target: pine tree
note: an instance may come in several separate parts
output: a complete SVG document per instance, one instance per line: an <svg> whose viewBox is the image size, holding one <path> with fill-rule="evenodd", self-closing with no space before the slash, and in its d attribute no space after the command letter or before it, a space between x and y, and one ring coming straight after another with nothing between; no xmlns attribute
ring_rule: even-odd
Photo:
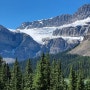
<svg viewBox="0 0 90 90"><path fill-rule="evenodd" d="M71 66L69 78L70 79L69 90L76 90L77 84L77 76L75 72L72 67L73 66Z"/></svg>
<svg viewBox="0 0 90 90"><path fill-rule="evenodd" d="M77 86L77 90L85 90L84 79L82 74L80 70L78 77Z"/></svg>
<svg viewBox="0 0 90 90"><path fill-rule="evenodd" d="M51 78L50 83L50 90L55 90L56 89L55 84L56 86L56 66L57 64L55 60L53 60L51 68L51 72L50 77Z"/></svg>
<svg viewBox="0 0 90 90"><path fill-rule="evenodd" d="M25 77L24 84L25 82L24 90L32 90L32 86L33 82L32 77L33 73L31 63L30 59L29 59L26 66Z"/></svg>
<svg viewBox="0 0 90 90"><path fill-rule="evenodd" d="M0 55L0 66L1 68L3 61L3 59Z"/></svg>
<svg viewBox="0 0 90 90"><path fill-rule="evenodd" d="M22 90L22 75L19 64L16 58L16 61L15 61L12 73L11 84L11 90Z"/></svg>
<svg viewBox="0 0 90 90"><path fill-rule="evenodd" d="M33 80L33 90L42 90L43 85L42 82L41 67L40 62L42 61L38 62L37 61L37 65L36 69Z"/></svg>
<svg viewBox="0 0 90 90"><path fill-rule="evenodd" d="M23 74L22 76L22 80L21 89L24 90L25 86L25 80L23 79L25 79Z"/></svg>
<svg viewBox="0 0 90 90"><path fill-rule="evenodd" d="M37 65L36 72L34 77L34 81L33 86L35 90L49 90L50 86L50 66L49 57L47 54L46 58L44 54L43 54L40 61Z"/></svg>
<svg viewBox="0 0 90 90"><path fill-rule="evenodd" d="M46 90L49 90L50 88L50 70L51 72L50 67L50 58L49 54L46 54L44 60L45 58L44 68L43 75L44 73L44 78L45 84L44 82L44 87L46 87Z"/></svg>
<svg viewBox="0 0 90 90"><path fill-rule="evenodd" d="M3 59L0 55L0 82L2 78L2 69L3 63Z"/></svg>
<svg viewBox="0 0 90 90"><path fill-rule="evenodd" d="M85 87L86 85L85 90L90 90L90 80L87 81Z"/></svg>
<svg viewBox="0 0 90 90"><path fill-rule="evenodd" d="M4 85L2 81L2 77L3 73L2 71L3 61L2 57L0 55L0 90L4 90Z"/></svg>
<svg viewBox="0 0 90 90"><path fill-rule="evenodd" d="M10 70L8 64L4 63L3 65L2 72L2 81L4 85L4 90L9 90L9 87L11 76Z"/></svg>
<svg viewBox="0 0 90 90"><path fill-rule="evenodd" d="M7 90L11 89L10 88L10 86L11 74L10 69L8 64L6 64L6 78L7 76L6 80L7 78L6 86Z"/></svg>
<svg viewBox="0 0 90 90"><path fill-rule="evenodd" d="M4 85L0 80L0 90L4 90Z"/></svg>
<svg viewBox="0 0 90 90"><path fill-rule="evenodd" d="M60 61L57 62L54 60L53 60L52 65L51 69L52 67L51 72L51 77L50 86L50 90L65 90L64 84L65 85L63 76L61 70L61 65Z"/></svg>

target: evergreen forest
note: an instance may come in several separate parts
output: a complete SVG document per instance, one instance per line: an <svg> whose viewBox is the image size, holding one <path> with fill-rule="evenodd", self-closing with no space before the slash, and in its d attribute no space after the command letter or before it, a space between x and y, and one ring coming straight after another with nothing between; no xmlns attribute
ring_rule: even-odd
<svg viewBox="0 0 90 90"><path fill-rule="evenodd" d="M53 55L45 54L41 54L43 55L39 58L38 58L39 60L34 61L29 59L23 62L18 62L18 59L15 60L14 64L10 65L5 62L1 56L0 59L0 90L90 90L90 57L84 57L76 55L71 55L63 53L61 54Z"/></svg>

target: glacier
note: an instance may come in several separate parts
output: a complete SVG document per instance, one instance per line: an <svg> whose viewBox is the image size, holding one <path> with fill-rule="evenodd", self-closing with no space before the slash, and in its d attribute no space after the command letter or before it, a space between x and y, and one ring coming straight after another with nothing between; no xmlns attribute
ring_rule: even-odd
<svg viewBox="0 0 90 90"><path fill-rule="evenodd" d="M29 29L25 28L26 29L20 29L14 30L10 29L10 31L13 31L21 33L25 33L31 36L33 39L34 40L40 44L44 44L44 39L48 39L49 41L49 39L60 38L60 37L66 40L68 39L73 40L73 39L76 40L74 39L81 41L82 41L84 37L82 36L75 37L65 36L55 36L53 35L53 31L57 30L55 29L60 29L72 26L73 27L75 27L79 25L83 26L84 25L88 25L86 24L90 21L90 17L87 18L82 20L78 20L74 22L69 24L65 24L61 26L55 26L57 27L53 26L55 27L49 27L37 28L33 28ZM41 21L40 22L41 24Z"/></svg>

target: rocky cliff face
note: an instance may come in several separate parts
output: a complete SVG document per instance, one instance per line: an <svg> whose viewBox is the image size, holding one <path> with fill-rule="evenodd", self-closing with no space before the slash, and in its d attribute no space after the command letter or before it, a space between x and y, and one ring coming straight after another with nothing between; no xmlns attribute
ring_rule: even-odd
<svg viewBox="0 0 90 90"><path fill-rule="evenodd" d="M83 5L83 6L79 8L77 12L76 11L74 15L73 13L73 20L72 21L84 19L88 17L90 17L90 4L87 4Z"/></svg>
<svg viewBox="0 0 90 90"><path fill-rule="evenodd" d="M60 29L56 29L53 33L54 36L60 35L59 36L61 35L62 36L73 36L71 37L76 36L76 37L80 36L84 36L88 34L89 31L90 33L90 25L86 25L80 26L81 25L74 27L73 26L67 27Z"/></svg>
<svg viewBox="0 0 90 90"><path fill-rule="evenodd" d="M55 38L57 39L52 39L48 41L47 42L43 47L41 50L41 51L45 52L49 52L50 54L54 54L65 51L69 49L71 49L76 46L76 45L80 43L80 41L78 40L65 40L62 38Z"/></svg>
<svg viewBox="0 0 90 90"><path fill-rule="evenodd" d="M54 17L54 18L42 20L31 22L26 22L22 23L22 25L17 28L19 29L23 29L28 28L26 29L34 28L38 28L47 27L58 26L62 26L62 25L74 22L77 20L81 20L86 18L89 17L90 17L90 4L86 4L84 5L77 10L77 12L76 12L72 15L67 14Z"/></svg>
<svg viewBox="0 0 90 90"><path fill-rule="evenodd" d="M27 22L21 23L23 24L16 29L23 29L27 28L28 29L33 28L37 28L48 27L57 26L65 24L71 20L72 16L72 15L67 14L65 15L58 16L50 19L35 21L31 22Z"/></svg>
<svg viewBox="0 0 90 90"><path fill-rule="evenodd" d="M35 57L39 55L43 52L47 53L48 52L52 54L53 54L65 51L66 50L73 48L74 46L80 43L79 41L75 40L71 41L73 40L69 41L71 40L65 40L62 38L51 39L46 41L44 45L42 45L33 40L30 36L24 33L16 32L9 31L9 30L2 26L0 26L0 55L3 56L3 57L9 59L7 58L11 58L15 59L16 57L20 60L26 60L24 59Z"/></svg>
<svg viewBox="0 0 90 90"><path fill-rule="evenodd" d="M36 54L40 49L40 45L31 38L30 36L23 33L18 33L9 31L9 30L2 26L0 26L0 55L4 57L5 58L16 58L16 57L21 60L23 60L27 58L36 56Z"/></svg>
<svg viewBox="0 0 90 90"><path fill-rule="evenodd" d="M72 54L76 54L84 56L90 56L90 34L86 36L85 36L84 40L81 44L80 42L80 45L79 45L75 48L70 51L69 53Z"/></svg>
<svg viewBox="0 0 90 90"><path fill-rule="evenodd" d="M19 60L23 60L29 58L35 57L41 54L42 52L54 54L65 51L69 49L71 49L77 45L79 44L82 46L77 49L71 52L72 53L74 53L74 51L76 51L78 55L78 53L83 52L84 48L86 48L85 46L89 44L88 42L89 40L87 35L89 35L90 31L90 4L87 4L79 8L77 12L72 15L67 15L69 14L63 15L62 15L52 18L44 20L42 20L31 22L26 22L22 23L22 25L18 27L19 28L15 31L11 31L0 25L0 55L1 55L5 58L16 58L16 56ZM87 50L89 50L89 46L86 47L88 47ZM83 50L79 49L79 48L83 48ZM84 54L79 54L82 55L86 55ZM82 41L83 39L84 37L84 41Z"/></svg>
<svg viewBox="0 0 90 90"><path fill-rule="evenodd" d="M40 31L42 32L46 30L47 31L43 33L47 33L48 30L48 33L50 29L50 34L52 33L51 37L48 37L50 36L43 38L45 44L43 45L42 46L41 50L38 52L42 52L42 51L51 53L53 54L67 50L74 47L76 45L80 43L80 41L84 40L82 39L76 39L76 37L79 38L77 37L82 37L84 38L90 31L90 4L86 4L84 5L77 10L77 12L76 12L72 15L61 15L50 19L42 20L31 22L25 22L19 27L17 28L20 30L22 30L21 33L22 31L27 29L28 31L35 30L35 29L32 28L36 28L36 32L37 31L38 31L42 30ZM50 28L53 27L55 28ZM39 33L41 33L39 32L37 32ZM55 38L52 38L53 37ZM47 39L48 38L48 41Z"/></svg>

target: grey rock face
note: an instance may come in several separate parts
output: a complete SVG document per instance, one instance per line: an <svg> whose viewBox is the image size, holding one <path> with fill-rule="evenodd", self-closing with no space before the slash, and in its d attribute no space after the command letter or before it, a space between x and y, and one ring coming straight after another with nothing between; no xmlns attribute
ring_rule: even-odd
<svg viewBox="0 0 90 90"><path fill-rule="evenodd" d="M40 45L36 42L29 36L25 34L21 33L18 33L12 32L2 26L2 28L0 25L0 55L4 57L14 58L18 57L17 58L21 60L27 59L27 58L36 56L36 54L40 49Z"/></svg>
<svg viewBox="0 0 90 90"><path fill-rule="evenodd" d="M49 19L38 21L30 22L26 22L22 23L22 25L16 29L23 29L28 28L26 29L33 28L37 28L46 27L57 26L65 24L71 20L72 16L73 15L65 14L67 15L63 15L55 17L51 19Z"/></svg>
<svg viewBox="0 0 90 90"><path fill-rule="evenodd" d="M35 41L28 35L23 33L18 33L9 31L9 30L4 27L0 25L0 55L4 57L5 58L16 58L16 56L19 60L23 60L26 59L30 57L30 58L34 57L38 55L40 55L41 52L46 52L44 53L48 52L52 54L56 54L56 53L65 51L69 49L71 49L76 46L76 45L80 43L80 41L76 40L71 40L69 39L65 40L61 38L56 38L48 40L46 44L42 45L39 44ZM67 15L61 15L50 19L38 21L30 22L25 22L19 27L17 28L19 29L23 29L28 28L26 29L33 28L38 28L47 27L60 26L62 25L71 23L77 20L81 20L86 18L89 17L90 17L90 4L87 4L83 6L78 9L78 10L75 14L71 15L65 14ZM87 22L87 25L73 27L71 26L69 27L65 27L61 29L56 29L53 33L54 36L85 36L84 40L85 38L86 40L89 36L86 35L89 34L90 36L90 22Z"/></svg>
<svg viewBox="0 0 90 90"><path fill-rule="evenodd" d="M65 51L74 47L81 42L77 41L79 40L75 40L69 41L71 40L65 40L61 38L55 38L57 39L52 39L47 42L47 44L46 44L42 47L41 51L51 53L49 54L54 54Z"/></svg>
<svg viewBox="0 0 90 90"><path fill-rule="evenodd" d="M79 20L84 19L88 17L90 17L90 4L86 4L84 5L78 9L78 10L73 16L73 20Z"/></svg>
<svg viewBox="0 0 90 90"><path fill-rule="evenodd" d="M33 28L40 28L45 27L60 26L66 24L68 24L76 21L77 20L82 20L88 17L90 17L90 4L86 4L84 5L77 10L77 12L76 12L72 15L67 15L69 14L63 15L61 15L50 19L38 21L31 22L27 22L23 23L20 27L17 28L22 29L28 28L26 29ZM37 54L41 52L48 52L53 54L67 50L74 47L76 45L80 43L78 40L72 40L72 41L61 39L63 38L56 38L58 39L54 39L48 40L48 42L46 44L41 47L41 49ZM56 29L53 33L54 36L74 36L78 37L79 36L86 36L90 31L90 22L87 22L87 25L79 26L81 25L74 27L67 27L60 29Z"/></svg>
<svg viewBox="0 0 90 90"><path fill-rule="evenodd" d="M67 27L60 29L56 29L53 33L54 36L58 36L56 35L63 36L77 36L75 37L80 36L85 36L89 31L90 33L90 26L88 25L84 25L86 26L81 26L71 27Z"/></svg>
<svg viewBox="0 0 90 90"><path fill-rule="evenodd" d="M90 56L90 32L89 35L86 35L83 42L81 43L76 47L70 51L68 52L71 54L77 54L83 56Z"/></svg>
<svg viewBox="0 0 90 90"><path fill-rule="evenodd" d="M26 34L22 33L12 32L2 26L2 28L0 25L0 55L4 57L5 58L16 58L16 57L20 60L25 60L25 59L34 57L41 54L40 53L40 52L44 52L44 53L48 52L52 54L53 54L67 50L71 48L72 48L80 42L77 41L69 42L69 40L65 40L61 38L54 39L48 40L46 44L45 45L41 45L34 41L31 37Z"/></svg>
<svg viewBox="0 0 90 90"><path fill-rule="evenodd" d="M89 17L90 17L90 4L86 4L84 5L78 9L78 11L72 15L66 14L67 15L62 15L49 19L39 21L27 22L22 23L22 25L17 28L19 29L32 28L36 28L47 27L56 26L60 26L66 24L71 23L77 20L81 20L86 18Z"/></svg>
<svg viewBox="0 0 90 90"><path fill-rule="evenodd" d="M15 55L17 57L19 57L19 59L25 59L35 57L37 52L40 50L40 45L36 42L29 36L25 35L23 35L23 39L19 46L16 48Z"/></svg>

